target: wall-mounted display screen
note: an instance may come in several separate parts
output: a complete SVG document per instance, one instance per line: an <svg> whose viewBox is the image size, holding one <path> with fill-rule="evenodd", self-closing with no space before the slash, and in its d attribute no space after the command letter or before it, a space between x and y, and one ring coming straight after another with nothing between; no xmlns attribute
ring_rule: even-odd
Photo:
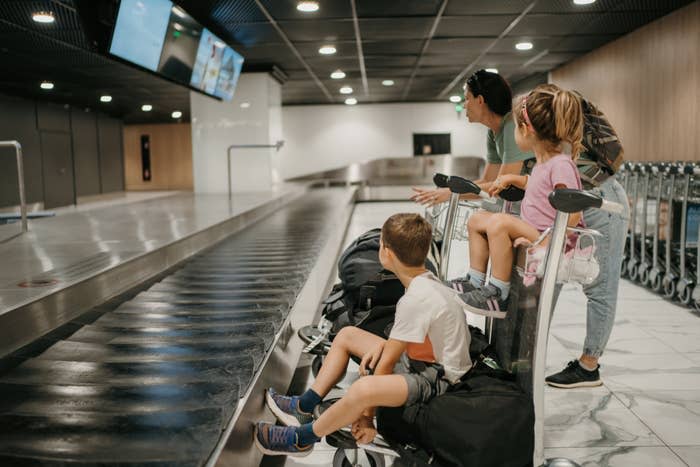
<svg viewBox="0 0 700 467"><path fill-rule="evenodd" d="M172 3L168 0L122 0L120 6L110 49L110 53L148 69L156 72L160 59Z"/></svg>
<svg viewBox="0 0 700 467"><path fill-rule="evenodd" d="M222 40L205 28L178 6L174 5L170 0L121 0L120 6L110 48L110 53L183 84L225 100L231 100L245 59Z"/></svg>
<svg viewBox="0 0 700 467"><path fill-rule="evenodd" d="M173 6L170 10L168 25L165 34L162 51L157 71L170 78L185 84L189 84L195 62L197 51L204 28L199 23L177 6Z"/></svg>
<svg viewBox="0 0 700 467"><path fill-rule="evenodd" d="M244 58L230 47L226 47L224 51L217 84L214 94L219 97L225 100L232 100L236 85L242 69Z"/></svg>

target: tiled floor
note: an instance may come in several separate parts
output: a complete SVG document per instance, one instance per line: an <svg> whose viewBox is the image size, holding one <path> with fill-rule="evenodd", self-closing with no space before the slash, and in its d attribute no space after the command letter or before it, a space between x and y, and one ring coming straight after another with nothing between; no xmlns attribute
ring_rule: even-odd
<svg viewBox="0 0 700 467"><path fill-rule="evenodd" d="M600 466L621 467L700 467L700 315L687 309L668 302L624 279L621 283L616 323L605 354L601 360L602 387L591 389L562 390L551 388L546 389L545 452L547 457L567 457L586 467ZM580 353L585 334L585 298L575 287L565 287L559 299L552 324L547 356L548 372L557 371ZM421 211L409 203L358 204L346 241L372 227L379 226L391 213L408 210ZM309 457L296 459L265 459L261 466L331 466L335 449L321 442ZM455 250L456 257L465 254L464 245L458 245ZM308 366L308 361L302 360L300 367Z"/></svg>

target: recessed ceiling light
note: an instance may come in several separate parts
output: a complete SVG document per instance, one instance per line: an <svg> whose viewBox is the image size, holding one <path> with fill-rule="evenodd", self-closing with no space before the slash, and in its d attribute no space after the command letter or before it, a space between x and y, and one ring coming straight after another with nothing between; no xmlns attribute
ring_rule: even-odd
<svg viewBox="0 0 700 467"><path fill-rule="evenodd" d="M486 68L485 71L487 72L494 73L498 74L498 69L496 68Z"/></svg>
<svg viewBox="0 0 700 467"><path fill-rule="evenodd" d="M596 0L573 0L573 3L577 5L588 5L594 3L595 3Z"/></svg>
<svg viewBox="0 0 700 467"><path fill-rule="evenodd" d="M345 99L344 103L347 105L353 105L357 104L357 99L352 97L350 98Z"/></svg>
<svg viewBox="0 0 700 467"><path fill-rule="evenodd" d="M145 104L141 106L141 110L145 112L151 111L153 107L149 104Z"/></svg>
<svg viewBox="0 0 700 467"><path fill-rule="evenodd" d="M176 110L171 113L171 117L174 119L178 119L178 118L182 117L182 112Z"/></svg>
<svg viewBox="0 0 700 467"><path fill-rule="evenodd" d="M524 51L525 50L530 50L533 48L533 44L530 42L520 42L515 45L515 48L518 50Z"/></svg>
<svg viewBox="0 0 700 467"><path fill-rule="evenodd" d="M297 4L297 10L303 12L313 12L318 11L319 7L319 5L317 1L302 1Z"/></svg>
<svg viewBox="0 0 700 467"><path fill-rule="evenodd" d="M100 96L100 101L103 102L107 103L112 101L112 96L108 95L104 95Z"/></svg>
<svg viewBox="0 0 700 467"><path fill-rule="evenodd" d="M338 69L331 73L330 77L333 79L341 79L345 78L346 74L341 70Z"/></svg>
<svg viewBox="0 0 700 467"><path fill-rule="evenodd" d="M449 97L450 102L457 103L461 102L462 98L458 95L453 95Z"/></svg>
<svg viewBox="0 0 700 467"><path fill-rule="evenodd" d="M40 88L46 90L50 90L54 88L54 82L44 81L40 84Z"/></svg>
<svg viewBox="0 0 700 467"><path fill-rule="evenodd" d="M353 93L353 88L348 86L343 86L345 87L341 87L339 91L342 94L349 94Z"/></svg>
<svg viewBox="0 0 700 467"><path fill-rule="evenodd" d="M336 49L334 46L330 45L324 45L319 49L319 53L323 55L329 55L334 54L336 53Z"/></svg>
<svg viewBox="0 0 700 467"><path fill-rule="evenodd" d="M249 108L251 104L248 102L242 102L240 105L241 108L245 109Z"/></svg>
<svg viewBox="0 0 700 467"><path fill-rule="evenodd" d="M47 23L45 24L54 23L55 19L53 12L49 11L40 11L32 13L32 17L33 21L40 23Z"/></svg>
<svg viewBox="0 0 700 467"><path fill-rule="evenodd" d="M396 83L392 80L388 79L387 80L383 80L382 83L383 86L392 86Z"/></svg>

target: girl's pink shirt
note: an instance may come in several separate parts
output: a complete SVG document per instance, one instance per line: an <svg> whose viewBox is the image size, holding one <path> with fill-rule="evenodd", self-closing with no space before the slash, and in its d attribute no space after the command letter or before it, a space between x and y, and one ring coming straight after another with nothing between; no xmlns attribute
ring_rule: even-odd
<svg viewBox="0 0 700 467"><path fill-rule="evenodd" d="M563 185L568 188L577 189L583 189L577 168L570 155L566 154L559 154L542 163L537 163L534 167L528 181L521 207L521 218L541 232L552 226L557 213L548 200L548 196L557 185ZM579 225L583 226L582 221Z"/></svg>

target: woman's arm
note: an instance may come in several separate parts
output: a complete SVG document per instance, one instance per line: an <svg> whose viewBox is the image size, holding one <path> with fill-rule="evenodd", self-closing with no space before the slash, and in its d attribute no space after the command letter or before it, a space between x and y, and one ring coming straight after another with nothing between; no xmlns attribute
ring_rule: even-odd
<svg viewBox="0 0 700 467"><path fill-rule="evenodd" d="M523 165L523 161L514 162L505 164L487 164L487 170L490 165L498 168L498 171L494 173L488 173L490 178L482 177L484 180L478 185L485 191L489 192L493 183L496 179L505 175L512 174L516 175L520 174ZM487 175L487 171L485 169L484 175Z"/></svg>

